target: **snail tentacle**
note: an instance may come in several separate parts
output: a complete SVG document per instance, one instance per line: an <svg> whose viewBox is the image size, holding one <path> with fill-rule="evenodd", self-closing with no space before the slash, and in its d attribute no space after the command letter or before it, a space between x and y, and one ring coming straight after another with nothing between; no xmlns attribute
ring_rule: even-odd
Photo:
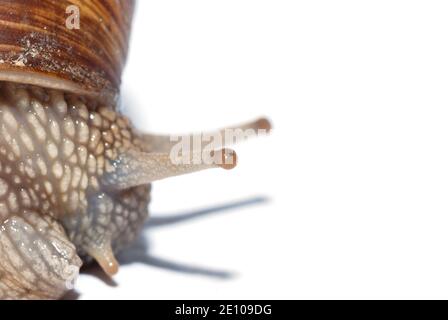
<svg viewBox="0 0 448 320"><path fill-rule="evenodd" d="M202 149L212 141L213 141L213 148L219 148L240 142L245 139L256 136L263 130L267 133L271 130L272 126L269 120L263 117L240 125L230 126L219 130L208 132L194 134L190 134L183 137L190 141L200 141ZM172 148L179 142L173 141L172 136L168 135L146 134L142 134L141 138L144 143L143 148L146 152L170 152Z"/></svg>
<svg viewBox="0 0 448 320"><path fill-rule="evenodd" d="M104 183L113 189L120 190L126 189L137 186L148 184L152 182L170 177L201 171L206 169L215 168L232 169L236 166L237 158L235 151L228 149L223 149L210 152L206 160L203 152L188 153L180 156L180 158L175 158L174 155L167 153L149 153L137 151L131 149L118 157L118 160L114 162L115 169L113 173L109 174L104 177Z"/></svg>
<svg viewBox="0 0 448 320"><path fill-rule="evenodd" d="M113 250L111 246L111 240L105 240L99 244L90 246L86 248L84 248L88 254L94 258L98 263L106 274L111 277L117 273L119 268L119 264L115 258Z"/></svg>

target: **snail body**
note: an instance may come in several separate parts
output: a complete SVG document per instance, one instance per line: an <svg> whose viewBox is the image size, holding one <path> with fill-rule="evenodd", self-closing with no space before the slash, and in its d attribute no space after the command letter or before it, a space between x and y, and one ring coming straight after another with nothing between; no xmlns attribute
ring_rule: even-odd
<svg viewBox="0 0 448 320"><path fill-rule="evenodd" d="M173 145L168 136L144 134L133 128L129 120L118 111L118 98L121 72L125 62L134 1L90 0L66 1L0 0L0 299L58 299L70 289L82 264L95 259L107 274L112 275L118 271L118 263L113 256L134 241L148 216L151 182L173 176L216 167L231 169L236 165L236 153L227 149L217 149L210 153L215 162L174 164L170 158L170 151ZM72 31L65 26L66 8L71 5L79 6L81 16L81 29ZM240 127L254 129L269 129L269 123L263 119Z"/></svg>

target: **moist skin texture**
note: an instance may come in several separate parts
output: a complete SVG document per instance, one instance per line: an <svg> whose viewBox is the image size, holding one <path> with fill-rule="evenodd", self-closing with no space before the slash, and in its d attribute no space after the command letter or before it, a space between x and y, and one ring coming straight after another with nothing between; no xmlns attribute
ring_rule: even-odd
<svg viewBox="0 0 448 320"><path fill-rule="evenodd" d="M151 182L169 177L211 168L232 169L236 164L236 153L228 149L218 149L210 151L209 161L198 162L192 161L172 162L171 152L175 145L169 136L142 134L132 128L127 118L114 111L116 106L103 105L69 93L26 85L0 82L0 299L56 299L72 288L82 263L95 259L110 277L118 271L118 264L113 255L134 241L148 216L148 207ZM257 131L261 129L270 130L270 124L265 118L230 129ZM202 150L187 150L187 156L193 159L203 155ZM208 136L222 136L223 130L204 134Z"/></svg>
<svg viewBox="0 0 448 320"><path fill-rule="evenodd" d="M58 298L70 289L70 285L75 279L82 260L90 262L91 257L95 258L107 273L114 274L118 266L113 255L134 240L148 215L149 184L121 189L113 188L113 182L107 177L117 170L116 160L131 149L135 152L142 151L141 142L125 117L115 112L112 107L98 105L69 94L30 86L2 82L0 86L0 299L14 298L37 299L47 299Z"/></svg>

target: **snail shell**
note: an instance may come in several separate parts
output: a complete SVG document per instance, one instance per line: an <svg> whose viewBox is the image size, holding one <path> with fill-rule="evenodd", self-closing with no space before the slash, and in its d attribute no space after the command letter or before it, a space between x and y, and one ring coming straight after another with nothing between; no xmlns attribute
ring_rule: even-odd
<svg viewBox="0 0 448 320"><path fill-rule="evenodd" d="M121 75L127 55L129 35L134 7L134 1L127 0L119 1L103 0L99 1L83 0L74 1L60 0L43 1L39 0L0 0L0 80L29 84L67 91L81 95L89 95L111 103L118 95ZM79 28L68 29L67 24L68 15L67 10L71 6L79 10L81 23Z"/></svg>
<svg viewBox="0 0 448 320"><path fill-rule="evenodd" d="M108 276L118 272L118 263L113 255L134 241L148 216L150 182L173 176L216 167L231 169L236 165L236 155L232 150L219 148L210 152L208 162L188 162L203 155L202 150L186 150L187 160L179 163L173 161L171 152L177 145L167 136L140 133L131 126L130 121L116 110L116 99L119 93L120 77L126 58L134 1L128 0L0 0L0 299L54 299L62 296L71 289L81 264L96 260ZM67 7L75 5L80 10L80 29L66 28ZM265 118L232 129L270 129L270 124ZM217 131L206 136L222 135L223 131Z"/></svg>

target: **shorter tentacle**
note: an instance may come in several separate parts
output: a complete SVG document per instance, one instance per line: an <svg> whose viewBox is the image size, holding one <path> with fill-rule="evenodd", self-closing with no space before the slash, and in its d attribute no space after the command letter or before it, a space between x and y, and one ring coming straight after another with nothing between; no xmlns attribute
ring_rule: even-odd
<svg viewBox="0 0 448 320"><path fill-rule="evenodd" d="M84 248L90 256L91 256L96 260L103 270L107 275L111 276L115 275L118 271L119 267L119 263L117 261L115 257L111 246L110 241L105 241L105 242L95 246L91 246L87 248Z"/></svg>
<svg viewBox="0 0 448 320"><path fill-rule="evenodd" d="M219 148L236 143L251 137L256 136L262 132L269 133L272 127L268 119L264 118L259 118L257 120L240 125L229 127L212 132L197 133L197 134L182 136L181 137L189 141L200 141L200 147L202 148L210 143L210 140L213 140L213 148ZM141 137L144 143L144 151L149 152L160 152L167 153L179 142L175 138L180 136L148 134L143 134ZM193 148L193 142L190 147Z"/></svg>
<svg viewBox="0 0 448 320"><path fill-rule="evenodd" d="M190 153L179 155L164 153L148 153L136 151L131 149L120 156L114 163L114 171L106 175L103 180L104 184L116 190L120 190L146 184L166 178L218 167L228 170L235 168L237 161L237 157L235 151L228 149L224 149L208 152Z"/></svg>

